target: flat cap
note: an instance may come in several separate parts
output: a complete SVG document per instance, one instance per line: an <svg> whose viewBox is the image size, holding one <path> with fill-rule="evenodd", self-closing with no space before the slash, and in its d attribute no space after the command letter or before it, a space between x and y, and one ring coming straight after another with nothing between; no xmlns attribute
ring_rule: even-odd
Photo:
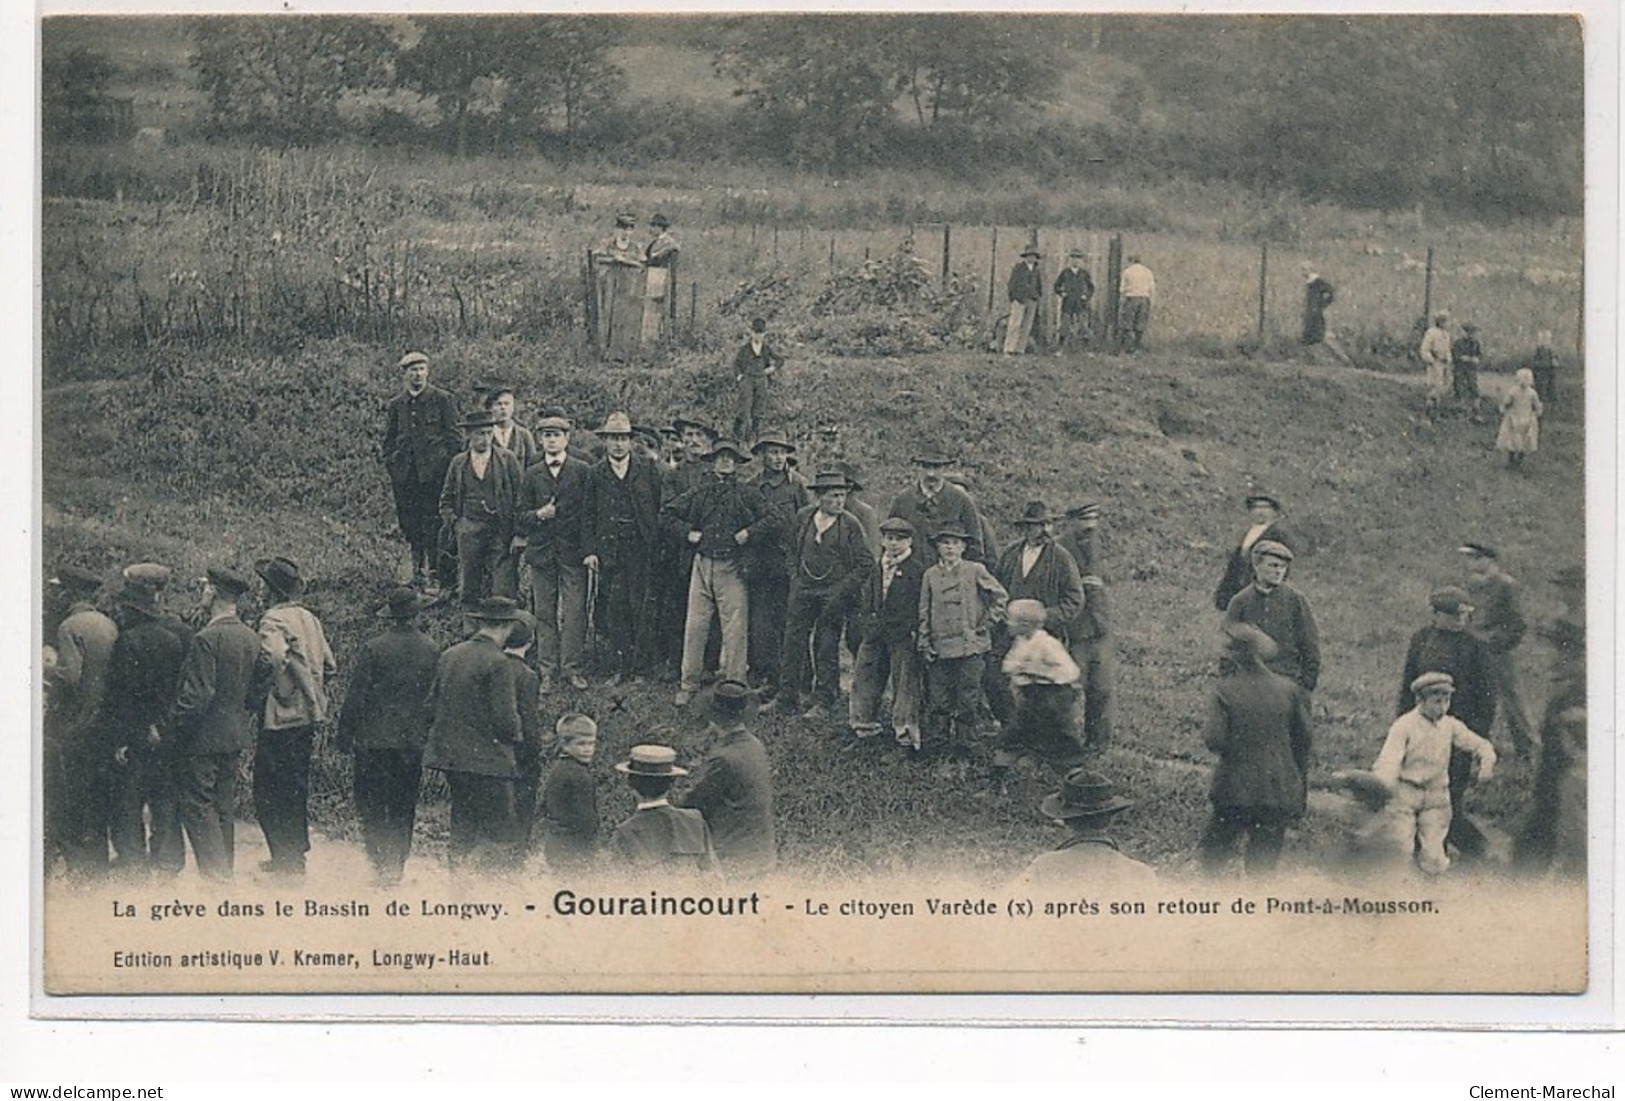
<svg viewBox="0 0 1625 1101"><path fill-rule="evenodd" d="M1475 542L1466 542L1457 548L1459 553L1472 558L1498 559L1498 550L1487 544Z"/></svg>
<svg viewBox="0 0 1625 1101"><path fill-rule="evenodd" d="M1429 599L1430 607L1435 611L1453 615L1472 608L1469 595L1465 590L1455 586L1447 586L1438 589L1431 593Z"/></svg>
<svg viewBox="0 0 1625 1101"><path fill-rule="evenodd" d="M1251 547L1251 556L1255 558L1261 556L1270 556L1286 562L1291 562L1294 557L1292 550L1284 544L1276 540L1260 539Z"/></svg>
<svg viewBox="0 0 1625 1101"><path fill-rule="evenodd" d="M890 517L882 522L879 526L879 531L883 534L897 534L912 538L915 533L914 526L907 520L901 517Z"/></svg>
<svg viewBox="0 0 1625 1101"><path fill-rule="evenodd" d="M560 716L555 725L555 735L561 739L595 737L599 734L597 724L590 716L577 712L571 712Z"/></svg>
<svg viewBox="0 0 1625 1101"><path fill-rule="evenodd" d="M1450 674L1439 671L1429 671L1421 674L1411 682L1410 689L1413 694L1419 696L1430 692L1441 691L1453 692L1455 687L1453 678Z"/></svg>
<svg viewBox="0 0 1625 1101"><path fill-rule="evenodd" d="M424 353L416 351L411 351L402 356L398 362L397 366L402 369L420 364L429 364L429 358Z"/></svg>

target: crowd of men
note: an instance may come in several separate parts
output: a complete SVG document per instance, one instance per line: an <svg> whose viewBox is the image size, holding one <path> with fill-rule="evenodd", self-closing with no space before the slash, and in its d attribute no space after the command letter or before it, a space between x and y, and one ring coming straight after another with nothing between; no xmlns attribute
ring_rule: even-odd
<svg viewBox="0 0 1625 1101"><path fill-rule="evenodd" d="M354 756L354 794L368 854L381 881L397 881L409 852L423 769L442 772L451 793L451 865L512 871L537 844L551 864L582 866L609 852L640 866L764 868L774 862L771 770L750 720L773 710L847 728L856 745L892 741L909 755L971 757L980 738L994 734L993 780L1027 764L1051 767L1062 786L1045 804L1073 828L1062 868L1093 847L1114 847L1104 825L1130 804L1097 769L1113 734L1114 641L1097 545L1101 506L1087 501L1060 512L1031 499L1014 521L1020 536L1001 546L948 453L920 446L911 483L882 512L862 498L861 472L830 450L805 478L793 440L765 429L747 445L723 437L697 414L651 429L613 411L591 432L596 453L576 454L577 425L564 409L543 409L532 431L514 421L515 386L488 381L472 413L430 382L426 355L401 358L402 391L388 404L382 452L415 575L375 611L384 629L344 662L349 677L339 715L330 715L328 688L341 665L302 596L301 565L285 555L259 560L253 580L221 564L198 583L200 615L187 624L163 603L172 572L160 563L132 563L115 580L65 565L53 581L66 600L47 671L47 854L82 872L120 868L178 872L189 841L199 873L219 880L232 875L238 760L253 751L253 801L276 875L302 875L309 842L309 776L316 728L336 717L337 745ZM1516 755L1541 754L1534 821L1520 851L1533 863L1583 869L1583 832L1564 825L1583 804L1584 720L1583 576L1567 570L1557 579L1569 611L1551 636L1561 655L1557 690L1537 739L1519 691L1514 654L1527 628L1495 547L1469 543L1467 586L1439 588L1404 661L1393 729L1372 768L1338 780L1371 813L1355 832L1381 859L1434 873L1483 855L1487 842L1465 811L1470 783L1490 778L1497 756L1489 738L1500 714ZM1259 489L1246 496L1249 520L1213 595L1225 649L1206 740L1218 757L1200 858L1217 872L1240 846L1249 872L1274 868L1288 828L1305 813L1321 642L1309 599L1287 579L1298 545L1276 496ZM594 783L597 723L576 709L545 731L539 715L547 697L639 680L676 681L674 704L689 707L704 683L715 749L691 785L672 748L653 737L616 766L639 798L637 814L601 840ZM443 652L418 622L426 608L455 598L472 633ZM264 612L250 629L237 608L257 583ZM850 689L842 700L842 649L851 663Z"/></svg>

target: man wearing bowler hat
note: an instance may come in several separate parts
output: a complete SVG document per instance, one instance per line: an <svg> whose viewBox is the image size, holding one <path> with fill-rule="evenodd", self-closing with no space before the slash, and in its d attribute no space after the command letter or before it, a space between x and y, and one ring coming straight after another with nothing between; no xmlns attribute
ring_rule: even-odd
<svg viewBox="0 0 1625 1101"><path fill-rule="evenodd" d="M1032 341L1035 322L1044 293L1044 281L1038 265L1042 253L1034 246L1028 246L1021 254L1020 261L1012 268L1007 284L1007 295L1009 306L1003 351L1005 355L1024 354Z"/></svg>
<svg viewBox="0 0 1625 1101"><path fill-rule="evenodd" d="M71 871L92 873L105 870L107 859L107 810L111 762L107 760L99 729L106 693L109 668L119 633L118 625L95 602L104 582L98 573L75 566L63 566L47 584L48 596L54 589L68 605L56 633L58 661L46 676L49 721L45 732L47 857L58 848Z"/></svg>
<svg viewBox="0 0 1625 1101"><path fill-rule="evenodd" d="M747 583L749 631L748 665L752 679L770 695L776 693L780 682L780 663L791 587L792 567L788 545L797 514L814 500L806 480L789 465L796 449L785 435L772 431L764 432L750 450L762 466L753 484L774 517L774 523L750 544Z"/></svg>
<svg viewBox="0 0 1625 1101"><path fill-rule="evenodd" d="M439 657L426 708L433 717L422 765L444 773L452 796L448 860L453 873L468 870L507 871L515 867L521 854L515 795L517 772L516 750L524 733L517 666L503 651L519 612L513 599L489 596L466 612L476 625L475 635L447 649Z"/></svg>
<svg viewBox="0 0 1625 1101"><path fill-rule="evenodd" d="M279 556L256 561L255 570L264 584L269 606L259 621L260 652L258 688L265 688L261 728L254 759L253 793L256 812L271 855L264 869L276 874L303 875L309 844L308 813L309 770L316 726L328 718L327 683L336 672L336 663L319 619L298 601L305 587L298 564L290 558Z"/></svg>
<svg viewBox="0 0 1625 1101"><path fill-rule="evenodd" d="M628 759L615 765L639 799L634 813L615 828L610 849L619 860L640 870L697 873L717 871L718 865L708 824L700 811L671 805L668 796L676 780L688 774L688 770L676 764L675 750L665 745L644 744L632 746Z"/></svg>
<svg viewBox="0 0 1625 1101"><path fill-rule="evenodd" d="M608 648L612 683L645 671L652 654L654 633L650 584L660 538L659 514L663 491L659 471L648 459L631 451L632 420L623 412L611 412L597 434L605 443L606 455L589 469L586 480L581 535L582 562L588 572L589 591L594 573L597 578L597 614Z"/></svg>
<svg viewBox="0 0 1625 1101"><path fill-rule="evenodd" d="M791 585L780 660L781 682L775 704L788 712L798 709L804 691L810 690L813 703L804 718L823 719L837 708L839 693L839 649L845 606L873 564L860 523L843 508L849 484L839 470L820 470L810 488L819 502L802 508L796 516L790 542Z"/></svg>
<svg viewBox="0 0 1625 1101"><path fill-rule="evenodd" d="M677 706L686 706L699 685L713 612L721 621L720 671L725 679L745 680L748 650L748 599L742 568L749 542L772 530L776 518L758 491L738 481L736 470L750 457L730 440L719 441L705 457L712 463L714 476L661 505L660 515L671 534L695 550L689 585Z"/></svg>
<svg viewBox="0 0 1625 1101"><path fill-rule="evenodd" d="M457 407L450 393L428 383L430 362L425 354L416 351L405 354L398 363L404 389L388 402L382 456L392 487L400 529L411 549L415 578L420 587L430 585L436 562L437 505L449 463L460 448Z"/></svg>
<svg viewBox="0 0 1625 1101"><path fill-rule="evenodd" d="M768 756L760 739L750 730L746 716L754 702L748 687L740 681L722 680L713 689L708 726L714 744L691 784L678 801L681 806L701 811L709 828L717 859L724 872L748 874L769 871L776 861L772 776Z"/></svg>
<svg viewBox="0 0 1625 1101"><path fill-rule="evenodd" d="M1039 804L1040 814L1069 828L1069 836L1058 848L1035 859L1016 882L1026 888L1086 889L1095 884L1112 884L1122 886L1152 885L1156 875L1150 867L1125 855L1108 831L1112 819L1135 804L1118 794L1105 776L1081 767L1066 773L1059 790L1045 797Z"/></svg>
<svg viewBox="0 0 1625 1101"><path fill-rule="evenodd" d="M233 877L237 770L242 753L254 744L253 712L261 705L250 694L261 649L260 637L238 617L238 604L251 587L248 579L227 567L209 567L200 591L208 622L192 638L181 669L173 715L180 820L203 878L222 881Z"/></svg>
<svg viewBox="0 0 1625 1101"><path fill-rule="evenodd" d="M513 537L523 474L515 455L494 445L493 435L494 419L488 411L476 411L458 423L468 434L468 448L450 460L438 505L442 526L453 534L457 551L460 599L465 608L490 595L512 596L498 570Z"/></svg>
<svg viewBox="0 0 1625 1101"><path fill-rule="evenodd" d="M517 526L526 538L525 560L533 611L537 619L537 658L542 692L550 692L556 681L566 681L578 691L588 687L582 666L585 642L587 585L582 538L590 465L568 453L571 421L551 410L536 425L542 444L539 459L524 472L517 515Z"/></svg>
<svg viewBox="0 0 1625 1101"><path fill-rule="evenodd" d="M1009 600L1035 600L1045 608L1042 629L1066 647L1069 643L1068 627L1084 605L1085 597L1078 568L1070 552L1055 541L1055 523L1061 518L1041 500L1029 500L1015 522L1022 539L1010 544L999 556L991 572L1008 593ZM1011 632L1006 624L994 625L993 644L984 672L984 690L994 717L1007 726L1012 719L1014 706L1009 679L1001 671L1000 664L1011 645Z"/></svg>
<svg viewBox="0 0 1625 1101"><path fill-rule="evenodd" d="M981 517L970 495L947 478L955 459L936 448L926 448L915 455L913 462L916 472L916 481L893 500L888 515L908 520L915 532L915 550L928 566L936 561L936 552L932 540L933 534L947 525L960 528L968 535L963 557L967 560L980 562L993 548L984 547L981 537L983 527Z"/></svg>
<svg viewBox="0 0 1625 1101"><path fill-rule="evenodd" d="M441 650L421 628L420 614L426 602L410 587L398 587L389 591L385 603L374 612L385 628L364 644L356 655L337 724L336 741L338 750L352 754L355 805L361 820L364 848L379 885L398 883L410 850L421 775L422 757L428 734L427 704Z"/></svg>
<svg viewBox="0 0 1625 1101"><path fill-rule="evenodd" d="M1277 654L1265 664L1272 670L1295 681L1306 692L1313 692L1318 682L1321 662L1318 628L1307 599L1286 580L1293 554L1290 548L1276 541L1260 539L1250 550L1254 573L1253 582L1231 599L1225 613L1224 624L1248 623L1259 628L1277 644Z"/></svg>

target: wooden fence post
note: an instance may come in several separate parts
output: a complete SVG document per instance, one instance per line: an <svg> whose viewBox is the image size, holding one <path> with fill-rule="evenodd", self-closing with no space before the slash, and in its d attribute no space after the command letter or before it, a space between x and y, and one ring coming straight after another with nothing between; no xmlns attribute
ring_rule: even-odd
<svg viewBox="0 0 1625 1101"><path fill-rule="evenodd" d="M942 248L941 281L945 288L948 284L951 268L951 224L945 222L943 227Z"/></svg>
<svg viewBox="0 0 1625 1101"><path fill-rule="evenodd" d="M596 357L599 352L599 329L598 306L593 252L590 246L586 251L582 270L583 276L586 327L589 347Z"/></svg>
<svg viewBox="0 0 1625 1101"><path fill-rule="evenodd" d="M1433 315L1434 253L1434 247L1430 245L1427 250L1425 274L1423 318L1430 323Z"/></svg>
<svg viewBox="0 0 1625 1101"><path fill-rule="evenodd" d="M992 232L990 251L990 260L988 286L988 311L990 315L994 309L995 301L995 289L997 270L998 227L994 225Z"/></svg>
<svg viewBox="0 0 1625 1101"><path fill-rule="evenodd" d="M1257 337L1261 346L1264 340L1266 327L1266 299L1268 252L1268 245L1265 241L1260 248L1257 327Z"/></svg>
<svg viewBox="0 0 1625 1101"><path fill-rule="evenodd" d="M829 248L829 270L832 278L836 270L836 237L833 232L830 237Z"/></svg>
<svg viewBox="0 0 1625 1101"><path fill-rule="evenodd" d="M1123 256L1122 239L1121 234L1114 234L1109 240L1105 292L1105 313L1104 322L1106 339L1110 342L1115 342L1118 337L1118 318L1121 299L1120 288Z"/></svg>
<svg viewBox="0 0 1625 1101"><path fill-rule="evenodd" d="M690 283L690 296L688 330L690 341L694 339L697 329L697 315L698 283L695 281Z"/></svg>

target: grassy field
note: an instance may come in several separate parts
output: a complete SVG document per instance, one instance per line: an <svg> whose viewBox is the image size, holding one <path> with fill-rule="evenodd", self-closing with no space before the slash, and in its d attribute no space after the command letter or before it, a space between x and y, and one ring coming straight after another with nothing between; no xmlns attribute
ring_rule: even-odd
<svg viewBox="0 0 1625 1101"><path fill-rule="evenodd" d="M1153 352L1133 360L1101 356L1008 360L964 351L895 359L842 359L802 348L784 377L776 420L804 441L821 418L841 421L847 456L866 468L870 498L882 507L906 483L908 454L922 440L957 449L974 492L1002 530L1032 495L1062 505L1096 497L1105 504L1107 564L1123 661L1119 690L1122 737L1102 766L1140 802L1121 822L1126 847L1170 872L1186 871L1206 810L1207 758L1199 734L1216 657L1210 592L1245 521L1238 499L1253 480L1280 492L1306 545L1292 578L1312 599L1325 641L1325 671L1317 698L1316 774L1372 760L1390 717L1407 636L1427 620L1426 592L1461 572L1454 545L1470 537L1499 543L1535 621L1556 611L1551 572L1584 557L1581 396L1571 380L1527 475L1508 474L1491 448L1494 427L1425 420L1413 379L1353 370ZM154 556L194 577L205 563L291 552L314 578L308 602L329 626L341 666L375 625L369 610L407 564L374 448L398 350L339 339L309 343L280 355L169 351L174 367L162 392L145 379L142 353L110 349L129 368L108 379L47 383L43 404L45 560L103 568ZM842 730L775 718L762 730L776 768L782 848L787 861L820 872L886 871L935 859L994 881L1055 838L1034 807L1052 778L1028 774L1003 798L986 782L988 748L970 765L913 763L884 748L848 750ZM723 405L723 381L704 357L663 368L587 370L526 342L483 337L438 346L439 380L466 401L473 378L500 371L521 381L529 407L557 399L588 423L622 404L639 420ZM601 806L607 823L631 808L607 763L664 724L688 757L703 752L699 715L674 710L668 687L644 686L618 696L550 697L548 719L577 706L596 713L604 728ZM1511 830L1527 808L1529 767L1515 763L1473 797L1486 822ZM342 763L324 750L318 768L317 816L334 836L354 835ZM1543 701L1546 651L1531 641L1522 657L1531 707ZM432 853L443 839L443 805L431 785L421 843ZM449 642L459 625L442 613L431 628Z"/></svg>

